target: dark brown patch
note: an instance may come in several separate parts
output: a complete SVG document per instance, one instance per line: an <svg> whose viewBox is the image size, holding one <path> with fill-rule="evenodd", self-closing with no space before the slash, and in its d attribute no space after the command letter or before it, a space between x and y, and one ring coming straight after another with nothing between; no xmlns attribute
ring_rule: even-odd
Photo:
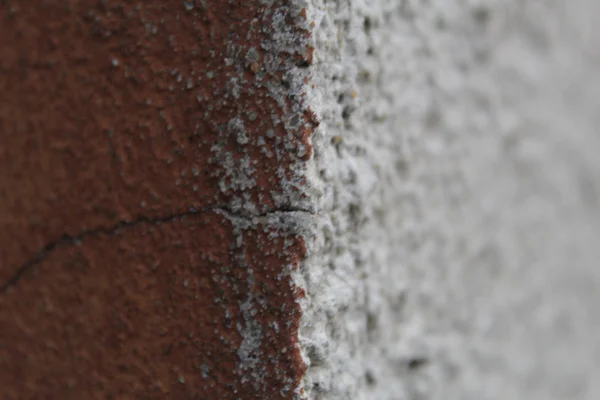
<svg viewBox="0 0 600 400"><path fill-rule="evenodd" d="M264 230L239 232L217 209L248 216L238 200L254 203L259 214L295 209L304 195L286 186L279 169L286 179L295 179L294 166L311 156L309 137L317 122L307 106L301 106L301 123L290 129L275 121L289 119L292 105L302 101L300 93L290 93L280 105L267 89L266 81L286 92L282 81L288 69L312 63L312 49L285 54L274 50L263 51L261 45L273 41L270 28L274 10L283 13L292 28L304 18L289 11L285 0L269 11L257 1L207 2L144 2L80 0L28 2L0 1L0 288L0 394L13 398L182 398L291 398L305 368L295 345L300 311L295 299L302 294L292 284L287 267L298 264L305 254L302 238L267 225ZM252 319L264 334L259 348L253 349L257 364L241 371L239 351L249 320L242 307L252 297ZM247 189L232 184L227 157L235 161L250 160L254 185ZM228 130L229 121L243 114L248 143L243 143ZM249 64L246 56L254 48L260 57ZM274 68L265 68L268 60L279 60ZM297 26L298 38L309 34ZM275 157L264 157L265 148ZM244 246L236 244L241 233Z"/></svg>
<svg viewBox="0 0 600 400"><path fill-rule="evenodd" d="M9 292L0 297L0 393L10 399L44 398L69 399L95 398L136 399L146 398L203 399L238 399L290 398L304 370L296 344L299 310L289 276L282 273L282 266L296 265L303 250L301 240L294 240L291 247L284 249L283 241L293 239L278 232L280 238L270 239L273 227L243 232L243 244L237 247L235 229L228 219L211 211L159 224L145 223L128 227L112 234L103 233L89 236L78 245L60 246ZM257 360L253 367L241 371L239 351L249 315L262 333L261 346L249 354ZM250 309L242 310L240 304L250 304Z"/></svg>

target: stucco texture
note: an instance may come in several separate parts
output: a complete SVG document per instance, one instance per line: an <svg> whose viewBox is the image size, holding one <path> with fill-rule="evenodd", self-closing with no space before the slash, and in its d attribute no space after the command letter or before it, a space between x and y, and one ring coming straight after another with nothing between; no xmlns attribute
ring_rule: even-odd
<svg viewBox="0 0 600 400"><path fill-rule="evenodd" d="M600 396L600 117L600 4L595 0L403 0L38 1L0 0L0 397L10 399L204 399L459 400L554 399L597 400Z"/></svg>
<svg viewBox="0 0 600 400"><path fill-rule="evenodd" d="M314 399L457 399L467 400L518 399L600 399L600 213L600 3L594 0L368 1L316 1L310 1L316 22L314 78L318 88L311 96L322 122L314 138L316 180L322 182L320 242L305 276L307 296L302 333L310 360L306 383Z"/></svg>

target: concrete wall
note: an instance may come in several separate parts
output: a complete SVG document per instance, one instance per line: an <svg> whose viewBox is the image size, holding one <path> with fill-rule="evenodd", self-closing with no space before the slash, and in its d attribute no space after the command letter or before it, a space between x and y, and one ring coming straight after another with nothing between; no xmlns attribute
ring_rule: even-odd
<svg viewBox="0 0 600 400"><path fill-rule="evenodd" d="M315 137L316 180L322 182L322 197L318 198L322 221L318 253L305 268L309 299L302 332L310 360L308 377L314 399L595 399L600 397L600 170L600 52L599 3L595 1L384 1L316 1L311 1L317 47L313 72L317 85L313 101L323 121Z"/></svg>
<svg viewBox="0 0 600 400"><path fill-rule="evenodd" d="M103 2L88 0L26 2L0 1L0 394L7 399L157 398L190 399L598 399L600 390L600 196L600 27L600 3L594 0L302 0Z"/></svg>

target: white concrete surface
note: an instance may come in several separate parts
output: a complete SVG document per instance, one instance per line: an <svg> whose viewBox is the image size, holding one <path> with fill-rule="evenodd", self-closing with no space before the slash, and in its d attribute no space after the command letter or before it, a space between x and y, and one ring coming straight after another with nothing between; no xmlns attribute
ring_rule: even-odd
<svg viewBox="0 0 600 400"><path fill-rule="evenodd" d="M600 0L296 0L306 6L315 24L316 63L310 71L314 87L308 100L323 121L313 141L316 153L309 179L319 190L314 199L319 214L312 254L298 278L307 289L301 340L309 366L305 386L309 399L446 399L483 400L532 399L600 399Z"/></svg>

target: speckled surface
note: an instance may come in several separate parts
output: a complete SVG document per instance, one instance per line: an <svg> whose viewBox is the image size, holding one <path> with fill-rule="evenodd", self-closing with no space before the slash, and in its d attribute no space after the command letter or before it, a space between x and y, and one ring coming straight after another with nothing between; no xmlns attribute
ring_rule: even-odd
<svg viewBox="0 0 600 400"><path fill-rule="evenodd" d="M323 194L318 198L322 232L303 276L307 295L300 333L308 358L306 388L312 399L419 400L600 399L600 167L600 59L599 2L595 0L405 0L310 0L309 14L314 21L315 61L311 71L315 89L308 95L321 123L313 138L315 169L312 179L322 182Z"/></svg>
<svg viewBox="0 0 600 400"><path fill-rule="evenodd" d="M596 308L600 301L600 162L597 153L600 148L599 6L597 0L284 0L148 2L74 0L29 2L0 0L0 331L0 394L9 399L98 398L405 400L596 399L600 398L600 320Z"/></svg>
<svg viewBox="0 0 600 400"><path fill-rule="evenodd" d="M296 268L303 250L301 241L268 221L252 226L220 212L208 212L155 223L141 223L114 231L90 234L77 243L65 243L52 250L36 268L0 299L1 341L0 384L3 397L10 399L55 399L107 398L124 399L157 398L194 399L198 398L235 399L291 398L303 370L295 340L299 308L293 298L298 295L291 287L284 270Z"/></svg>
<svg viewBox="0 0 600 400"><path fill-rule="evenodd" d="M304 72L311 61L305 12L288 1L156 1L148 2L74 0L30 2L0 1L0 303L0 397L9 399L70 398L187 398L234 399L294 398L305 367L297 343L300 291L289 276L304 257L305 248L298 215L313 213L302 171L312 151L308 138L316 123L301 94Z"/></svg>

